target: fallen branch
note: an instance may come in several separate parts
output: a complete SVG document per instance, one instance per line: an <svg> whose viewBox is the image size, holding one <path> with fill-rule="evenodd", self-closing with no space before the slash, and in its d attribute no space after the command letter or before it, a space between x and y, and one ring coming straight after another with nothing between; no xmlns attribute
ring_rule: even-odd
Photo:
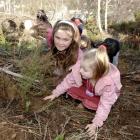
<svg viewBox="0 0 140 140"><path fill-rule="evenodd" d="M6 68L0 68L0 72L5 72L7 74L11 75L15 77L21 78L25 80L31 80L31 78L27 77L17 73L15 73L11 71ZM35 80L35 82L39 82L39 80Z"/></svg>
<svg viewBox="0 0 140 140"><path fill-rule="evenodd" d="M32 81L33 81L33 82L32 83L33 90L34 89L41 91L41 94L37 94L35 95L34 93L34 96L38 96L42 95L42 90L43 92L46 91L46 88L45 88L40 85L41 81L37 80L33 80L32 78L25 76L22 75L18 73L13 72L7 69L7 66L6 68L4 67L5 68L0 68L0 72L4 72L4 73L14 76L15 77L17 77L13 79L19 82L21 81L18 79L18 78L28 81Z"/></svg>
<svg viewBox="0 0 140 140"><path fill-rule="evenodd" d="M136 74L140 74L140 71L134 71L129 73L123 74L121 74L121 76L125 77L129 76L128 77L131 75Z"/></svg>

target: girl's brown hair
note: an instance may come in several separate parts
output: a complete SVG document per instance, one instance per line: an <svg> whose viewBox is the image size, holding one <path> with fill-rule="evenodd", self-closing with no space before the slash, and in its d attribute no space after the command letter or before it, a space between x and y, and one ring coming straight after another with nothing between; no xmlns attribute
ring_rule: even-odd
<svg viewBox="0 0 140 140"><path fill-rule="evenodd" d="M88 65L92 70L93 68L93 79L97 81L100 78L104 75L108 73L109 69L109 61L106 49L106 47L102 45L96 49L92 49L86 52L85 52L84 56L83 61L85 64L89 64Z"/></svg>
<svg viewBox="0 0 140 140"><path fill-rule="evenodd" d="M76 62L78 57L79 45L80 37L78 29L72 22L68 21L58 21L55 25L53 29L53 33L52 48L52 53L56 59L57 62L57 66L62 68L65 72L66 71L68 70L70 66L74 65ZM72 41L70 45L67 49L62 51L58 51L56 47L55 48L54 37L55 33L59 30L70 31L72 34Z"/></svg>

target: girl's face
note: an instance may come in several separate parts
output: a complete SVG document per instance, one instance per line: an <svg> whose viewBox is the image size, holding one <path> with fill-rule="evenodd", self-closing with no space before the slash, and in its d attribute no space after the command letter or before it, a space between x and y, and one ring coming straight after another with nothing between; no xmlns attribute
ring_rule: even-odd
<svg viewBox="0 0 140 140"><path fill-rule="evenodd" d="M59 51L62 51L68 48L70 45L72 41L72 33L69 31L59 29L59 30L55 32L54 37L54 43L56 47Z"/></svg>
<svg viewBox="0 0 140 140"><path fill-rule="evenodd" d="M93 71L89 66L88 64L83 64L85 63L81 64L80 72L81 74L83 79L91 79L93 76Z"/></svg>

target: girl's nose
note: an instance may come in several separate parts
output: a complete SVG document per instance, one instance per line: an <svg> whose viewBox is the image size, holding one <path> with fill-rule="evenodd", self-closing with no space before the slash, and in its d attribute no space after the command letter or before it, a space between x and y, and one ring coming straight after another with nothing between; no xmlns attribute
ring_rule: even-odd
<svg viewBox="0 0 140 140"><path fill-rule="evenodd" d="M82 69L80 69L80 73L82 73Z"/></svg>
<svg viewBox="0 0 140 140"><path fill-rule="evenodd" d="M63 44L64 42L61 38L59 41L60 44Z"/></svg>

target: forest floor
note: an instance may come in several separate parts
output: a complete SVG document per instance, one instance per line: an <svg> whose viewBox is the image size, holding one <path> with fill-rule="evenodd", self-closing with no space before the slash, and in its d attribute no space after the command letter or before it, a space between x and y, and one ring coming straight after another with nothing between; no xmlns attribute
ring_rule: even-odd
<svg viewBox="0 0 140 140"><path fill-rule="evenodd" d="M65 95L58 98L53 101L43 101L43 98L46 94L33 95L32 91L31 89L28 96L31 104L28 112L25 112L25 108L23 108L23 98L18 95L21 91L18 85L19 81L15 77L5 73L1 71L0 74L0 140L65 140L89 140L88 136L85 133L84 127L91 121L95 114L96 113L86 109L81 109L77 108L78 102L70 98L66 98ZM119 63L119 68L121 72L121 77L123 86L121 91L121 95L116 103L113 107L111 112L107 120L104 124L102 128L99 129L96 136L93 140L139 140L140 138L140 80L140 61L139 52L131 49L123 49L120 54ZM11 66L11 58L0 55L0 67ZM46 92L50 93L54 86L52 81L55 81L55 77L48 76L46 76L46 84L49 90ZM14 66L11 70L15 70ZM46 59L44 60L48 63ZM29 61L26 62L29 63Z"/></svg>

